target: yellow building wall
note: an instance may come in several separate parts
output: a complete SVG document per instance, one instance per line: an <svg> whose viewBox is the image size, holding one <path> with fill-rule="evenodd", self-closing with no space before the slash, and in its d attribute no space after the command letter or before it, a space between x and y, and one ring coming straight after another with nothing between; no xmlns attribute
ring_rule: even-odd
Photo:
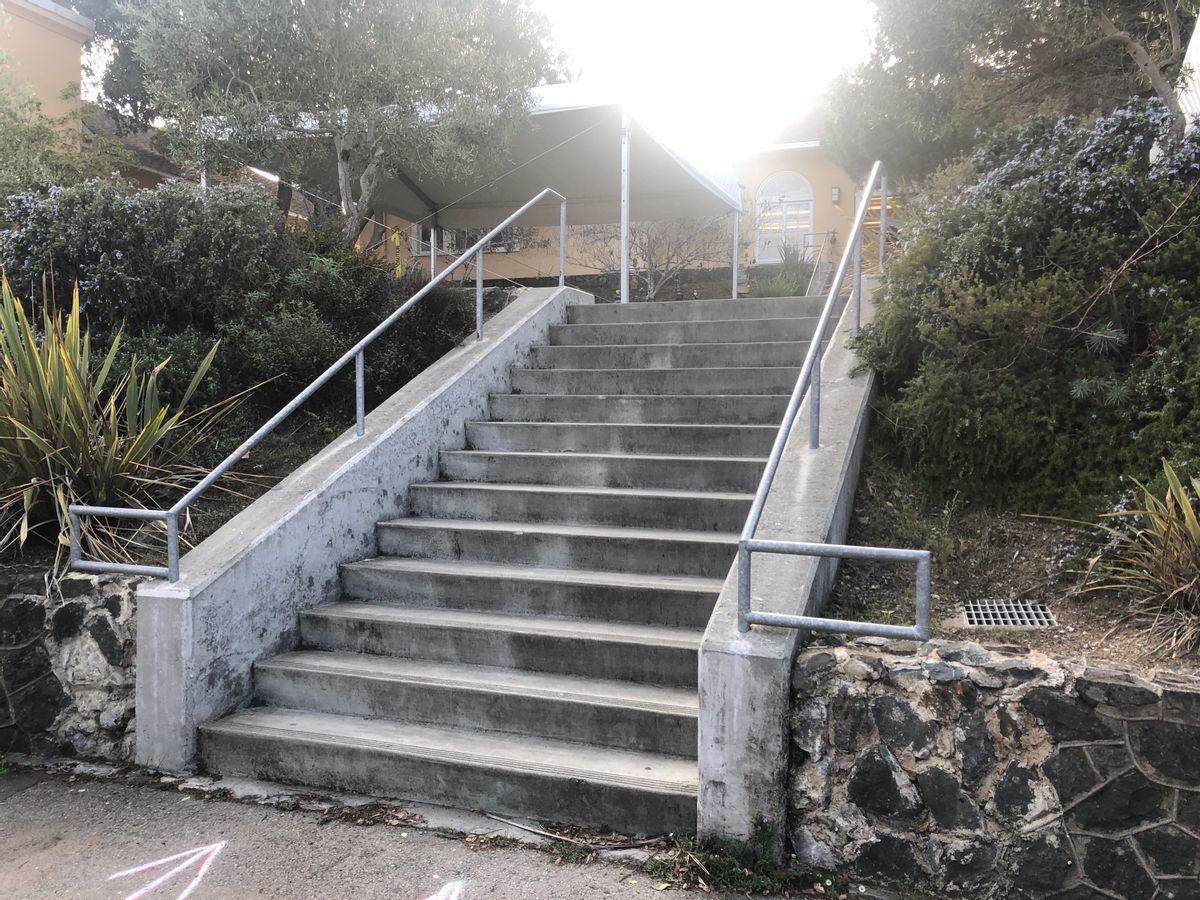
<svg viewBox="0 0 1200 900"><path fill-rule="evenodd" d="M3 56L5 69L16 82L25 86L41 104L42 111L48 116L57 118L78 113L79 99L64 100L61 95L66 88L79 86L82 48L91 36L91 31L82 25L26 0L0 0L0 52Z"/></svg>
<svg viewBox="0 0 1200 900"><path fill-rule="evenodd" d="M781 172L796 172L807 180L813 191L813 235L836 232L835 248L839 251L852 224L856 200L855 183L847 173L829 159L818 146L785 150L769 150L739 162L735 169L742 192L743 213L741 225L743 247L741 257L743 264L755 264L755 232L758 192L763 182L772 175ZM832 192L836 186L840 192L839 202L833 203Z"/></svg>

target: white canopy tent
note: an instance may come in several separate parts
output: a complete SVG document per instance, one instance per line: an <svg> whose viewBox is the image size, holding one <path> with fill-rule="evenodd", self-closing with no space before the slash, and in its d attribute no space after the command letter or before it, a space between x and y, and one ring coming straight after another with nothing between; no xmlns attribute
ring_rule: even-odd
<svg viewBox="0 0 1200 900"><path fill-rule="evenodd" d="M518 137L511 148L509 165L501 174L476 182L405 173L382 184L375 208L412 221L432 221L440 228L490 228L545 188L552 188L567 198L567 225L621 224L621 299L629 299L629 222L701 217L734 213L732 257L734 297L737 292L738 213L741 209L739 192L707 176L653 136L617 104L586 102L576 85L558 85L544 88L531 114L531 127ZM547 203L522 217L526 226L560 225L558 204Z"/></svg>

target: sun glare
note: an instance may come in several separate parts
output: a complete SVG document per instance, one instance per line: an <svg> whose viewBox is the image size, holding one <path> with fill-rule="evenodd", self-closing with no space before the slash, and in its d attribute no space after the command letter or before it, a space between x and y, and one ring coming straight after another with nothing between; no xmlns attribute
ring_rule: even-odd
<svg viewBox="0 0 1200 900"><path fill-rule="evenodd" d="M773 135L817 99L834 75L864 59L869 49L870 9L868 0L841 0L832 4L810 0L746 0L720 3L691 0L607 0L603 3L574 0L533 0L550 19L558 46L568 54L573 76L626 104L648 127L699 165L713 168L770 141Z"/></svg>

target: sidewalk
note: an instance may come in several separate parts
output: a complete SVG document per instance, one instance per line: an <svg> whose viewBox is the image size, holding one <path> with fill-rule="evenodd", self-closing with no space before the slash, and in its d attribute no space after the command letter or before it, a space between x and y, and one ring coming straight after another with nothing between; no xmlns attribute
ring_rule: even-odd
<svg viewBox="0 0 1200 900"><path fill-rule="evenodd" d="M186 867L144 896L152 900L179 897L207 862L208 866L191 896L197 898L335 898L415 900L436 896L441 900L568 898L662 896L638 868L603 862L556 865L552 855L527 847L475 849L461 838L409 827L361 826L339 821L319 825L319 814L187 796L179 791L100 780L77 779L24 771L0 777L0 898L66 898L123 900L180 865ZM185 852L197 851L154 868L109 881L110 875Z"/></svg>

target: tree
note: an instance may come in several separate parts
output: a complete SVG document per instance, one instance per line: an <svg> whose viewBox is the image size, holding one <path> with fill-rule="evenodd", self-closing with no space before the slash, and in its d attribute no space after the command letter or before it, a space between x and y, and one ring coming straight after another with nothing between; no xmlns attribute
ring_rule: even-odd
<svg viewBox="0 0 1200 900"><path fill-rule="evenodd" d="M1183 62L1185 40L1196 19L1195 0L877 0L877 36L871 60L834 84L827 140L835 156L852 172L862 173L881 153L893 174L920 176L975 145L982 134L1022 122L1035 113L1084 114L1109 111L1135 96L1156 95L1174 115L1174 132L1182 133L1184 118L1175 87Z"/></svg>
<svg viewBox="0 0 1200 900"><path fill-rule="evenodd" d="M43 191L51 187L73 184L93 178L107 178L130 157L115 143L100 137L85 138L81 131L78 117L50 118L42 112L39 104L22 85L15 83L11 77L4 57L0 53L0 199L25 191Z"/></svg>
<svg viewBox="0 0 1200 900"><path fill-rule="evenodd" d="M123 8L122 0L76 0L71 5L73 9L93 22L93 35L85 49L84 63L91 78L99 84L100 92L97 105L113 118L119 133L148 129L153 123L157 115L147 92L145 73L133 49L133 27Z"/></svg>
<svg viewBox="0 0 1200 900"><path fill-rule="evenodd" d="M629 260L631 276L644 287L647 300L653 300L664 286L685 269L711 263L728 263L731 252L728 216L715 216L701 219L684 219L631 223L629 235ZM575 228L571 242L573 262L603 272L615 272L620 270L620 228L614 225L591 225Z"/></svg>
<svg viewBox="0 0 1200 900"><path fill-rule="evenodd" d="M286 177L337 197L345 240L354 242L371 216L384 180L402 173L476 174L498 164L511 135L523 124L531 88L555 72L544 19L523 0L452 0L440 3L394 0L129 0L122 7L132 29L134 54L145 72L149 103L165 120L175 155L202 166L236 163L273 167Z"/></svg>

